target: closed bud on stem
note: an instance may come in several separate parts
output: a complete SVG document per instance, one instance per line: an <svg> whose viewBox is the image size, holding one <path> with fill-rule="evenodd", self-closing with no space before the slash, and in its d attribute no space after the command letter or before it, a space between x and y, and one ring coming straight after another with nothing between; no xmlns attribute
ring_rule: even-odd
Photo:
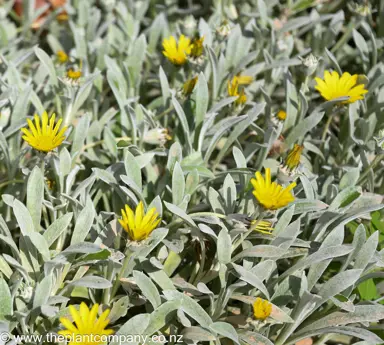
<svg viewBox="0 0 384 345"><path fill-rule="evenodd" d="M197 22L195 18L191 15L188 15L184 20L183 25L187 34L190 36L192 36L197 26Z"/></svg>
<svg viewBox="0 0 384 345"><path fill-rule="evenodd" d="M378 134L378 136L374 137L375 141L376 139L377 145L380 149L384 150L384 129L381 129Z"/></svg>
<svg viewBox="0 0 384 345"><path fill-rule="evenodd" d="M364 3L366 4L351 3L349 7L350 7L351 11L363 17L367 17L368 16L372 13L371 8L368 2Z"/></svg>
<svg viewBox="0 0 384 345"><path fill-rule="evenodd" d="M231 30L231 26L229 22L225 20L226 21L223 21L221 25L216 29L216 33L223 38L225 38L230 34Z"/></svg>
<svg viewBox="0 0 384 345"><path fill-rule="evenodd" d="M172 139L172 138L169 134L167 129L165 128L155 128L150 130L145 134L144 138L144 142L148 144L157 145L164 145L167 141Z"/></svg>
<svg viewBox="0 0 384 345"><path fill-rule="evenodd" d="M319 60L312 54L309 54L306 58L302 58L302 65L304 69L306 76L310 76L314 74L318 66L318 64Z"/></svg>

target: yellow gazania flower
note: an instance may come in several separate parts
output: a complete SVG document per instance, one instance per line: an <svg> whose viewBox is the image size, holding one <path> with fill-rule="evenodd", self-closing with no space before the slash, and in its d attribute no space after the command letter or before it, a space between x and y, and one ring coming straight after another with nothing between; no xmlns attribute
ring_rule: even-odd
<svg viewBox="0 0 384 345"><path fill-rule="evenodd" d="M203 37L193 39L191 43L191 50L190 55L195 58L196 58L200 57L203 53L204 48L203 44L204 40L204 36L201 36Z"/></svg>
<svg viewBox="0 0 384 345"><path fill-rule="evenodd" d="M162 220L158 218L158 214L155 207L151 208L145 215L143 202L141 201L136 208L135 212L127 205L125 205L125 211L123 208L121 211L122 215L122 219L119 219L119 222L124 229L128 234L131 240L136 241L141 241L147 238L160 222Z"/></svg>
<svg viewBox="0 0 384 345"><path fill-rule="evenodd" d="M255 173L256 179L252 178L251 182L254 188L253 194L261 205L268 210L275 210L284 207L293 201L294 201L294 197L290 191L296 186L295 182L291 183L288 187L285 188L275 182L271 182L271 173L268 167L265 171L265 180L259 171Z"/></svg>
<svg viewBox="0 0 384 345"><path fill-rule="evenodd" d="M227 91L229 96L237 96L235 103L236 106L240 106L245 104L247 100L247 98L243 88L239 93L239 89L238 87L239 85L237 81L233 79L232 81L228 81Z"/></svg>
<svg viewBox="0 0 384 345"><path fill-rule="evenodd" d="M304 146L302 145L295 144L292 150L289 152L285 161L285 166L288 167L289 170L292 171L299 165L300 161L301 154L304 148Z"/></svg>
<svg viewBox="0 0 384 345"><path fill-rule="evenodd" d="M346 104L349 103L353 103L364 98L363 94L365 94L369 91L364 88L365 84L358 84L358 74L352 75L345 71L341 77L336 71L330 72L325 70L324 75L324 80L320 78L314 78L317 83L315 88L319 91L323 98L329 101L341 97L348 96L349 99L340 103Z"/></svg>
<svg viewBox="0 0 384 345"><path fill-rule="evenodd" d="M232 80L232 82L237 82L239 86L240 85L249 85L255 79L251 76L250 76L242 75L244 76L236 75Z"/></svg>
<svg viewBox="0 0 384 345"><path fill-rule="evenodd" d="M78 311L74 306L70 305L69 308L70 313L75 324L70 321L69 319L64 317L60 318L60 323L67 329L58 331L59 335L65 336L68 340L70 345L89 345L93 344L95 345L103 343L103 338L106 339L108 335L115 333L112 329L104 329L109 323L108 314L109 316L110 309L105 310L97 320L97 316L99 305L95 304L90 311L86 304L82 302Z"/></svg>
<svg viewBox="0 0 384 345"><path fill-rule="evenodd" d="M45 152L49 152L53 150L61 144L66 138L64 134L68 127L64 127L59 131L62 121L60 118L55 126L55 113L48 121L48 115L45 111L41 116L42 123L40 126L40 118L36 113L34 116L34 123L29 119L27 119L28 124L30 130L23 128L21 130L24 134L23 138L29 145L37 150Z"/></svg>
<svg viewBox="0 0 384 345"><path fill-rule="evenodd" d="M252 220L251 222L251 226L255 231L260 232L266 234L271 234L271 233L274 229L272 226L272 222L271 222L267 220L260 220L262 221L256 220Z"/></svg>
<svg viewBox="0 0 384 345"><path fill-rule="evenodd" d="M272 304L268 301L258 297L253 304L253 312L255 319L260 320L264 320L268 317L269 317L272 311Z"/></svg>
<svg viewBox="0 0 384 345"><path fill-rule="evenodd" d="M176 65L184 65L187 61L187 57L191 52L192 47L190 39L181 34L178 43L173 35L168 38L163 40L163 49L164 47L163 53L165 57L167 57L170 62Z"/></svg>
<svg viewBox="0 0 384 345"><path fill-rule="evenodd" d="M68 78L73 80L77 80L82 76L82 72L80 70L78 71L74 71L71 67L67 72L67 76Z"/></svg>
<svg viewBox="0 0 384 345"><path fill-rule="evenodd" d="M195 77L191 79L186 81L183 85L183 95L185 96L189 96L193 91L196 84L198 80L198 76L195 76Z"/></svg>
<svg viewBox="0 0 384 345"><path fill-rule="evenodd" d="M276 115L276 116L280 121L284 121L286 119L287 115L287 114L284 110L280 110Z"/></svg>
<svg viewBox="0 0 384 345"><path fill-rule="evenodd" d="M62 64L66 63L69 59L67 54L62 50L58 50L60 51L57 51L56 56L58 61Z"/></svg>

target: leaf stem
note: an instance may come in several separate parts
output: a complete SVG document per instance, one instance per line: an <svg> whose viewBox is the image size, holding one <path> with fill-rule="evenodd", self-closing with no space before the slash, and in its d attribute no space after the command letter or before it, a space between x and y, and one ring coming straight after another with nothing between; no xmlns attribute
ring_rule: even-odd
<svg viewBox="0 0 384 345"><path fill-rule="evenodd" d="M328 117L327 121L324 128L321 139L321 142L322 148L324 147L325 143L326 136L331 124L332 120L332 116L331 113Z"/></svg>
<svg viewBox="0 0 384 345"><path fill-rule="evenodd" d="M83 152L90 148L92 148L102 144L106 141L102 139L102 140L97 141L87 144L82 147L81 152ZM118 137L114 139L117 142L123 140L131 141L132 139L131 137L125 136L123 137Z"/></svg>
<svg viewBox="0 0 384 345"><path fill-rule="evenodd" d="M170 107L154 117L156 118L154 119L158 120L164 116L168 114L173 110L173 106L170 106Z"/></svg>
<svg viewBox="0 0 384 345"><path fill-rule="evenodd" d="M124 277L125 276L125 272L127 268L131 257L134 252L131 250L130 246L127 246L126 248L124 262L123 260L122 266L118 275L117 276L112 288L110 296L110 299L112 299L116 294L121 283L120 284L120 279Z"/></svg>
<svg viewBox="0 0 384 345"><path fill-rule="evenodd" d="M12 180L11 180L0 183L0 189L8 185L13 184L20 184L25 182L24 180L16 179Z"/></svg>
<svg viewBox="0 0 384 345"><path fill-rule="evenodd" d="M367 177L371 170L373 170L380 162L380 161L384 159L384 153L380 153L382 154L377 155L372 162L366 169L357 182L357 186L358 185L364 182L365 178Z"/></svg>

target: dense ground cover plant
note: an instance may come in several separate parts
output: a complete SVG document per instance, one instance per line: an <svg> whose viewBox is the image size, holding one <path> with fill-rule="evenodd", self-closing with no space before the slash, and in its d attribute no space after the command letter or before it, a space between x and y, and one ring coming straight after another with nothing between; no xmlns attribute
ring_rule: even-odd
<svg viewBox="0 0 384 345"><path fill-rule="evenodd" d="M384 130L384 1L246 0L179 1L86 0L0 1L0 266L0 331L12 334L111 335L163 335L162 342L180 334L182 343L291 345L299 342L380 344L384 339L382 306L384 254L383 186Z"/></svg>

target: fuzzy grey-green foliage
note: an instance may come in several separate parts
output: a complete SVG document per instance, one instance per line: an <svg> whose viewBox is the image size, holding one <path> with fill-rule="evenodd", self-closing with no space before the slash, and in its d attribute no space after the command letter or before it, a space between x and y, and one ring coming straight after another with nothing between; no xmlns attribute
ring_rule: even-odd
<svg viewBox="0 0 384 345"><path fill-rule="evenodd" d="M65 7L70 19L60 24L52 11L38 30L30 27L39 14L28 0L21 19L13 10L14 1L0 1L0 221L0 329L15 334L45 334L60 330L59 316L68 315L68 305L101 303L102 309L111 308L110 325L118 334L181 334L184 343L289 345L308 337L321 344L345 334L349 343L380 344L384 333L378 322L384 318L384 307L380 302L383 274L383 188L384 64L384 1L322 1L308 0L270 1L220 0L179 2L172 0L71 0ZM20 129L33 114L45 111L57 114L69 128L65 142L47 156L34 150L23 141ZM325 102L314 88L314 79L328 69L360 75L368 90L364 100L340 107L340 100ZM264 212L253 198L250 181L255 172L269 166L281 184L296 180L295 202L275 212ZM148 209L155 207L163 221L146 241L132 244L117 220L125 203L134 208L141 200ZM204 36L204 56L177 69L162 55L162 39L183 34ZM241 108L233 106L236 98L227 95L227 81L238 74L254 77L252 83L245 87L248 102ZM288 175L279 166L295 143L305 145L297 173ZM258 296L273 303L272 315L264 322L252 319L252 303ZM249 230L249 221L263 217L273 222L274 232L269 235ZM191 96L185 97L181 92L184 82L197 75L199 79ZM67 68L82 69L82 77L76 82L67 80ZM57 62L56 51L64 50L71 60L65 65ZM282 109L288 113L285 121L277 121L275 114ZM368 299L362 287L374 292Z"/></svg>

